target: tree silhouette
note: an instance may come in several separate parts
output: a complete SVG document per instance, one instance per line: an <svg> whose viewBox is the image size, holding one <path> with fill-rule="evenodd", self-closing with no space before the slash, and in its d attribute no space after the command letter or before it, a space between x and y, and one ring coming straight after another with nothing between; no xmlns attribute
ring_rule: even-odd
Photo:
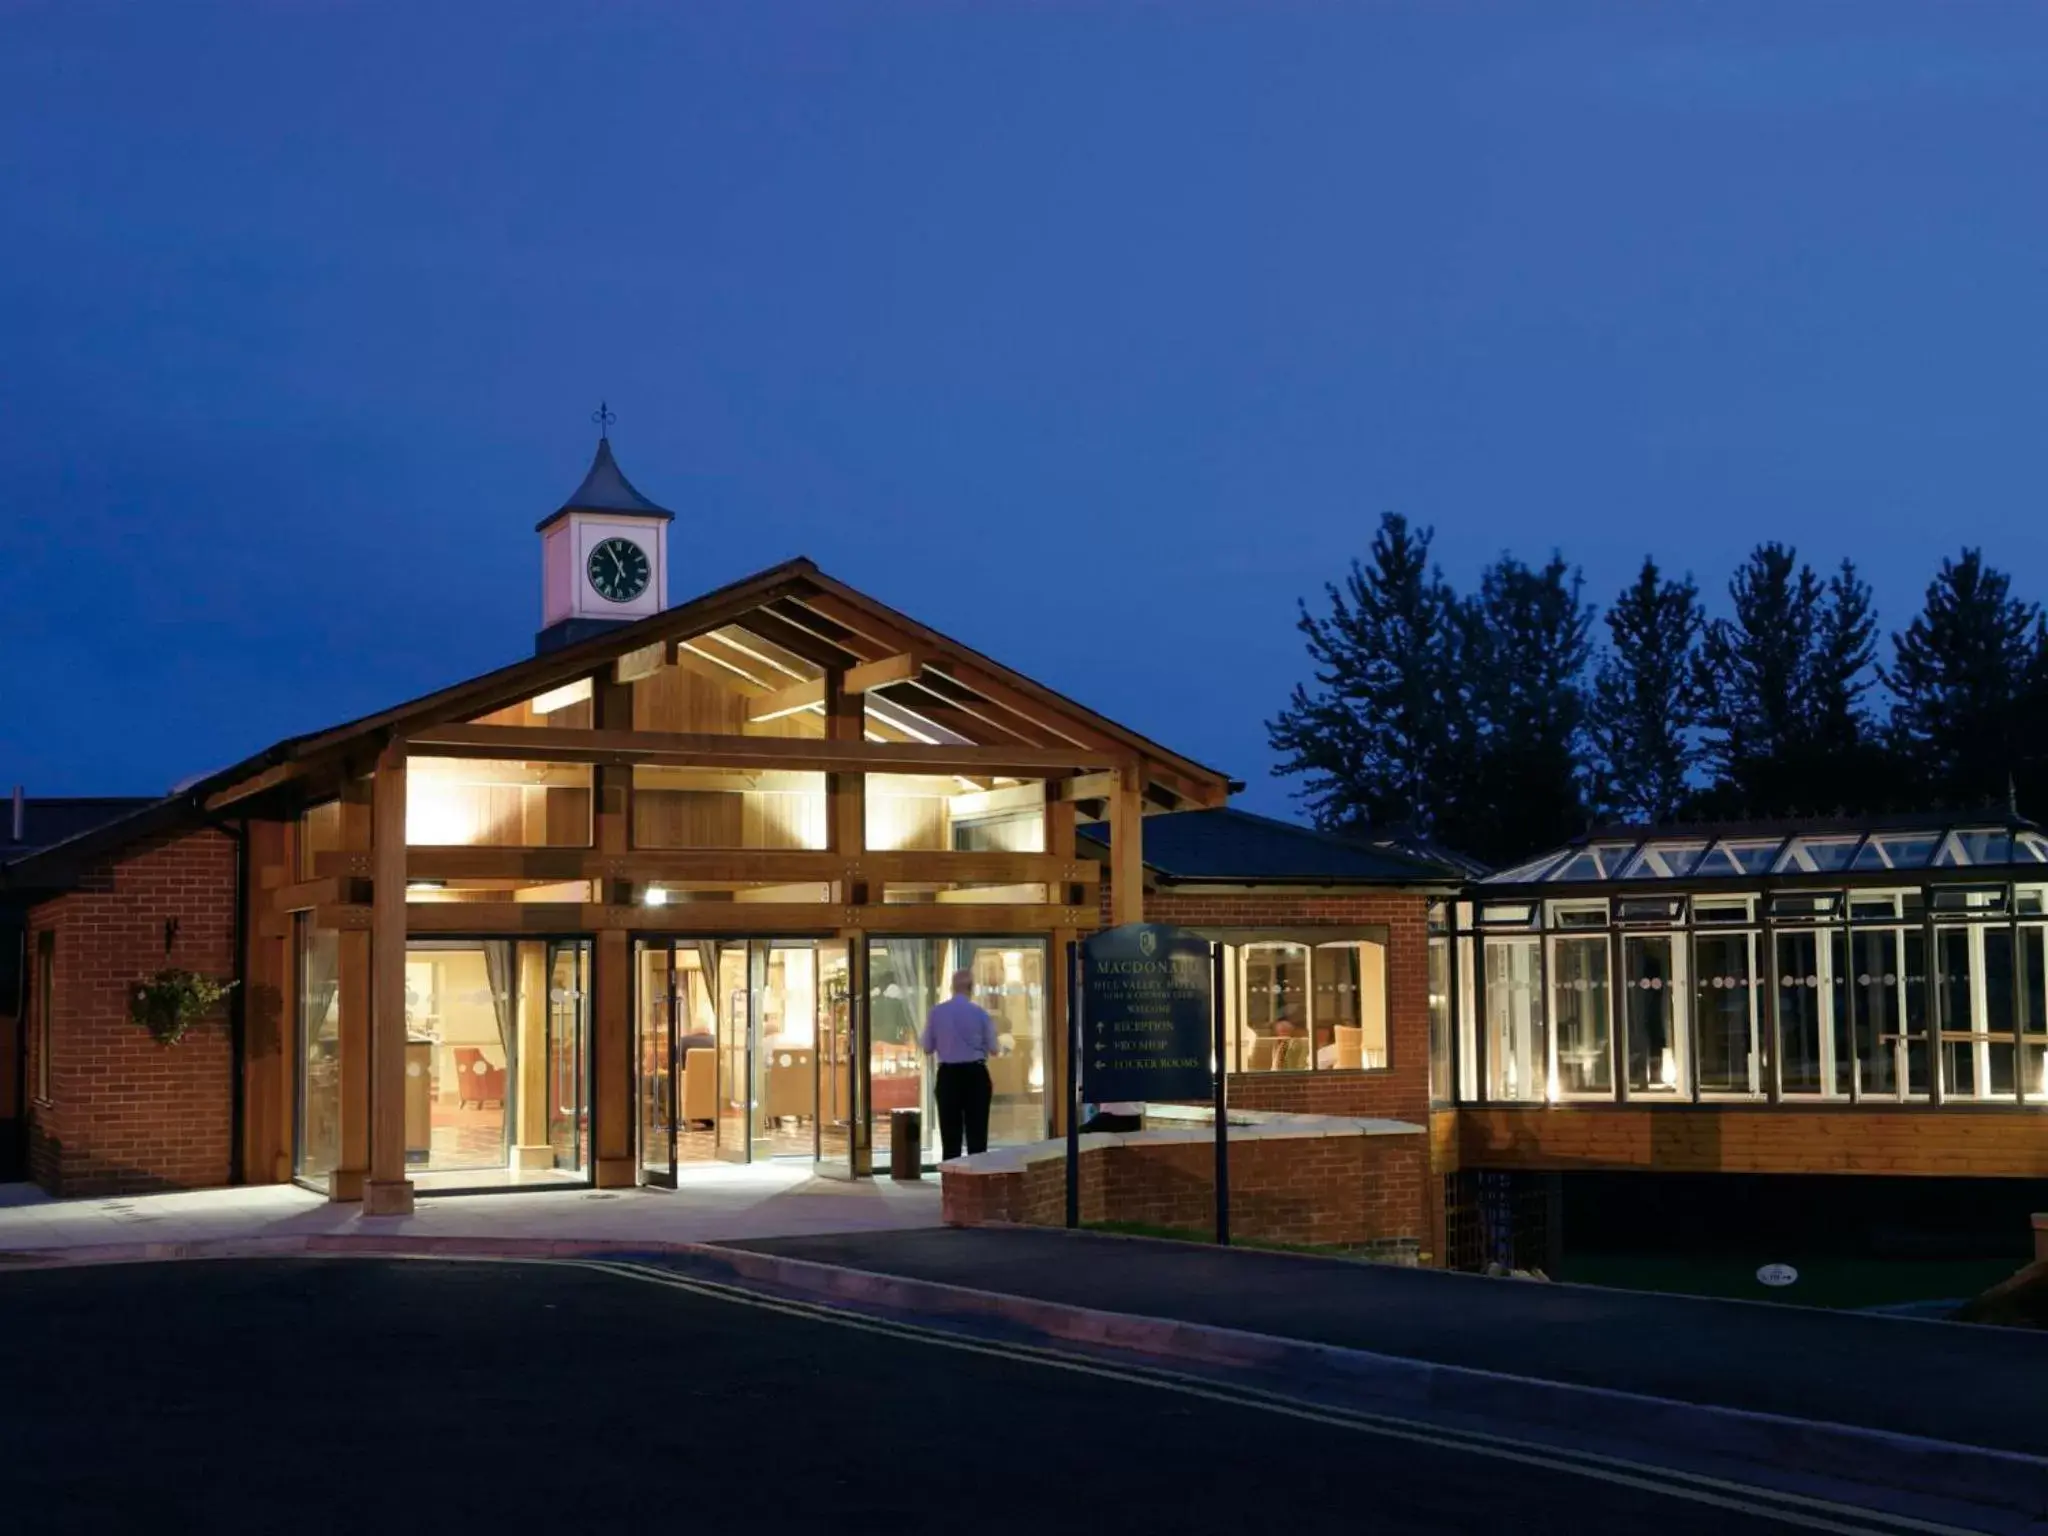
<svg viewBox="0 0 2048 1536"><path fill-rule="evenodd" d="M1688 799L1694 750L1691 734L1698 720L1698 655L1704 617L1692 577L1665 580L1653 558L1646 557L1635 581L1619 595L1605 616L1610 641L1595 678L1589 710L1589 731L1595 751L1596 802L1605 813L1636 821L1665 822L1677 816Z"/></svg>

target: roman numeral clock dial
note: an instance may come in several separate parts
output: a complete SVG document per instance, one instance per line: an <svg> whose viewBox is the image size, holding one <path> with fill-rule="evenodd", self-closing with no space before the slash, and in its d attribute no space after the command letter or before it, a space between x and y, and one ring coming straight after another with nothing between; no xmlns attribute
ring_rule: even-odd
<svg viewBox="0 0 2048 1536"><path fill-rule="evenodd" d="M651 565L647 556L638 545L626 538L614 536L603 539L591 549L587 562L587 574L591 586L602 598L615 603L629 603L646 591L651 575Z"/></svg>

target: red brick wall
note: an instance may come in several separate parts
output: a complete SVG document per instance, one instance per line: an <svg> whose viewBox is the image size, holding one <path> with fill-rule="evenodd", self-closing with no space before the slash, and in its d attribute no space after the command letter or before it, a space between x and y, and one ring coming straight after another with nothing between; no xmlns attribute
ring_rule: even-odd
<svg viewBox="0 0 2048 1536"><path fill-rule="evenodd" d="M172 1046L161 1045L127 1017L129 987L167 964L225 979L237 974L233 951L236 844L221 832L203 831L135 848L91 873L77 890L39 905L30 911L30 1093L39 1082L39 934L56 935L50 1097L30 1104L30 1175L51 1192L72 1197L225 1185L231 1176L232 1059L226 1005ZM165 920L179 925L171 950L165 954Z"/></svg>
<svg viewBox="0 0 2048 1536"><path fill-rule="evenodd" d="M1420 1134L1369 1136L1351 1134L1243 1139L1231 1145L1231 1215L1233 1235L1276 1242L1413 1251L1428 1248L1425 1138ZM1206 1229L1214 1219L1214 1146L1205 1140L1160 1143L1130 1142L1089 1148L1081 1160L1081 1214L1084 1221L1130 1222L1179 1229ZM955 1225L974 1225L997 1221L1050 1226L1064 1222L1065 1159L1051 1156L1014 1173L941 1172L945 1220Z"/></svg>

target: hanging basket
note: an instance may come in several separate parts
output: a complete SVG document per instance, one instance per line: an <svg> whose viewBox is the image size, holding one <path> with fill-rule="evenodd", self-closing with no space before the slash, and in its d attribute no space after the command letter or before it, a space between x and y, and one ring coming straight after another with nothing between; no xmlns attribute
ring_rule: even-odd
<svg viewBox="0 0 2048 1536"><path fill-rule="evenodd" d="M195 1024L220 1003L237 983L233 981L222 982L201 974L177 968L165 968L131 988L129 1010L130 1020L148 1031L162 1045L175 1044Z"/></svg>

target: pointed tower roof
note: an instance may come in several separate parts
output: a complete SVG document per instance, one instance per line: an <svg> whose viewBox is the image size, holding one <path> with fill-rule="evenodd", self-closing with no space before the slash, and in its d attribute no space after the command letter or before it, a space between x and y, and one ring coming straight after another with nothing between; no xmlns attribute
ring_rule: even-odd
<svg viewBox="0 0 2048 1536"><path fill-rule="evenodd" d="M617 465L607 437L601 436L590 468L580 485L562 505L536 525L536 531L543 530L562 517L574 511L615 512L673 520L674 514L652 502L634 488Z"/></svg>

